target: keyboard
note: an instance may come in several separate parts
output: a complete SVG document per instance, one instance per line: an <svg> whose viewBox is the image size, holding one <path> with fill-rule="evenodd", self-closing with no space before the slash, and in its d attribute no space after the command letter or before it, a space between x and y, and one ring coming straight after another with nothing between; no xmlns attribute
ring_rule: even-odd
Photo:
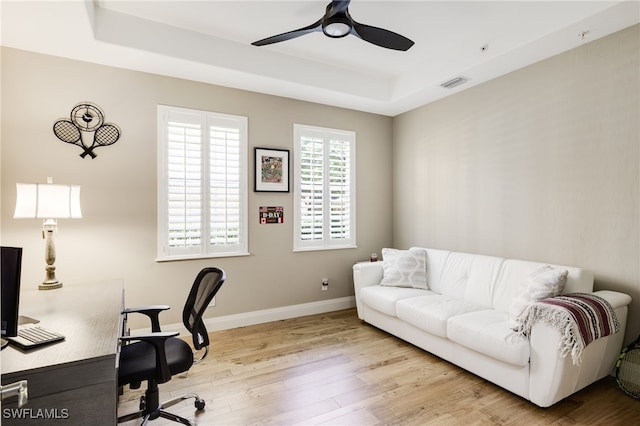
<svg viewBox="0 0 640 426"><path fill-rule="evenodd" d="M18 331L18 335L15 337L8 337L8 340L12 343L23 349L28 349L64 340L65 336L38 326L19 326Z"/></svg>

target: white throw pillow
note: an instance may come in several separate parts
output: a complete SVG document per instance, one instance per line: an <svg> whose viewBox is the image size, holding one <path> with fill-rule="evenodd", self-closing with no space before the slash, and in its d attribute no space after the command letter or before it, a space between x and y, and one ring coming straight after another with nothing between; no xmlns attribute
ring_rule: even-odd
<svg viewBox="0 0 640 426"><path fill-rule="evenodd" d="M382 248L383 268L383 277L381 285L388 286L428 289L426 270L426 250L419 248L411 248L408 250L402 250L387 248Z"/></svg>
<svg viewBox="0 0 640 426"><path fill-rule="evenodd" d="M553 268L547 265L534 272L528 276L525 282L526 288L511 304L509 310L509 316L512 321L516 322L519 316L524 312L528 305L535 302L543 299L560 295L564 289L567 281L568 271L563 269Z"/></svg>

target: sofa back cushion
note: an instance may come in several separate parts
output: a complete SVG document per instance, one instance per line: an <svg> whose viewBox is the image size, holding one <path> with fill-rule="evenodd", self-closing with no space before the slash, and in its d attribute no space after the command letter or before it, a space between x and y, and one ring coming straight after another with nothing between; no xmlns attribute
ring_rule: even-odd
<svg viewBox="0 0 640 426"><path fill-rule="evenodd" d="M426 252L426 256L427 282L429 289L437 293L441 293L442 286L441 285L441 278L447 258L450 252L445 250L433 249L424 249Z"/></svg>
<svg viewBox="0 0 640 426"><path fill-rule="evenodd" d="M445 295L458 298L463 298L465 289L467 285L469 274L473 260L474 255L457 252L450 252L447 256L438 283L432 287L432 290Z"/></svg>
<svg viewBox="0 0 640 426"><path fill-rule="evenodd" d="M594 276L592 272L580 268L513 259L507 259L503 264L493 292L493 300L492 305L494 309L504 312L508 312L512 303L523 291L526 287L528 277L533 273L547 265L568 271L567 281L562 294L577 292L593 292L593 286Z"/></svg>
<svg viewBox="0 0 640 426"><path fill-rule="evenodd" d="M464 296L465 300L491 307L493 298L494 289L503 264L505 260L504 258L490 256L476 255L473 261L469 277L468 284L465 290Z"/></svg>
<svg viewBox="0 0 640 426"><path fill-rule="evenodd" d="M438 290L431 289L445 295L457 298L464 299L470 302L487 306L492 306L492 290L499 273L501 265L504 261L504 258L456 252L451 252L448 255L442 272Z"/></svg>

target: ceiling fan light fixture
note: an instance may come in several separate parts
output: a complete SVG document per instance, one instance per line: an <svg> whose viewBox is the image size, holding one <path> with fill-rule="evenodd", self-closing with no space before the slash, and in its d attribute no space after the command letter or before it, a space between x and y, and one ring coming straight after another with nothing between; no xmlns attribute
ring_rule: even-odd
<svg viewBox="0 0 640 426"><path fill-rule="evenodd" d="M344 37L351 33L352 27L351 23L346 16L336 15L323 22L322 27L324 34L330 37L337 38Z"/></svg>

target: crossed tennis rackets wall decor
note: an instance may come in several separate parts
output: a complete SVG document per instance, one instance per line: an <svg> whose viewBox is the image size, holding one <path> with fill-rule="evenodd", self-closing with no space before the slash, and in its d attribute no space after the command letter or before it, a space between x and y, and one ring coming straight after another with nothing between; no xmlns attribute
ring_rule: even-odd
<svg viewBox="0 0 640 426"><path fill-rule="evenodd" d="M112 123L105 123L105 116L102 110L95 104L88 102L83 102L76 105L72 110L70 115L70 119L60 119L54 123L53 128L54 134L63 142L79 146L84 151L79 155L84 159L88 154L92 159L98 155L93 151L97 148L112 145L120 139L121 132L118 126Z"/></svg>

